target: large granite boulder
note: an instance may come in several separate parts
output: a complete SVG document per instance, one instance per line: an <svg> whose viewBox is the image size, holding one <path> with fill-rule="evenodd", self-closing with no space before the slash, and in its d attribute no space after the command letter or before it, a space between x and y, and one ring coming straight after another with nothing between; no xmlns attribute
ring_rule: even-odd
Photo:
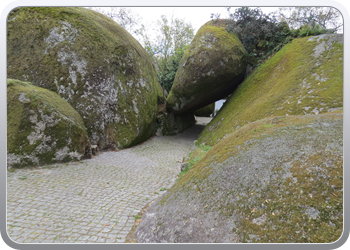
<svg viewBox="0 0 350 250"><path fill-rule="evenodd" d="M229 21L224 20L218 21L211 21L203 25L199 30L188 48L181 59L171 90L167 99L167 110L176 114L185 113L189 111L194 111L229 95L237 86L243 80L247 64L246 52L243 46L237 37L233 34L227 32L225 28Z"/></svg>
<svg viewBox="0 0 350 250"><path fill-rule="evenodd" d="M270 116L278 116L325 113L337 109L341 109L343 105L343 35L335 34L315 36L296 39L291 43L286 45L275 55L258 68L237 88L217 114L201 133L198 139L199 143L204 143L208 145L214 145L223 138L245 124Z"/></svg>
<svg viewBox="0 0 350 250"><path fill-rule="evenodd" d="M99 13L85 8L61 7L23 7L15 9L9 14L7 24L7 69L8 77L31 82L35 85L56 92L76 109L83 119L92 144L97 144L102 148L113 147L123 148L144 141L154 134L156 121L157 107L157 97L161 95L161 88L158 82L153 65L146 51L126 30L109 18Z"/></svg>
<svg viewBox="0 0 350 250"><path fill-rule="evenodd" d="M225 138L216 145L160 198L151 205L143 216L135 234L137 242L172 242L189 242L198 243L215 242L219 243L232 242L267 242L330 243L336 241L343 233L343 114L338 111L328 114L273 117L267 118L245 125Z"/></svg>
<svg viewBox="0 0 350 250"><path fill-rule="evenodd" d="M87 132L82 118L67 101L63 100L59 95L53 92L33 85L27 82L22 82L17 80L7 79L7 164L8 168L15 167L20 167L49 164L74 160L78 160L84 157L91 157L91 150Z"/></svg>

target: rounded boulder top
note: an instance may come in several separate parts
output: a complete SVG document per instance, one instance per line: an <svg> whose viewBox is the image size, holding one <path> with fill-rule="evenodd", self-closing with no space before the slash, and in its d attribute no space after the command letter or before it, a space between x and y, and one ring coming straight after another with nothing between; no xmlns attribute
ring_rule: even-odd
<svg viewBox="0 0 350 250"><path fill-rule="evenodd" d="M51 91L35 86L30 83L11 79L7 79L7 164L9 168L14 167L23 167L37 165L42 165L75 160L79 160L85 156L89 157L90 148L90 144L85 126L81 117L71 106L57 94Z"/></svg>
<svg viewBox="0 0 350 250"><path fill-rule="evenodd" d="M124 28L109 18L99 13L85 8L69 7L21 7L13 10L8 16L7 25L8 30L7 45L8 62L7 67L8 77L31 82L35 85L56 92L76 109L83 119L92 143L102 148L123 148L146 140L153 134L156 122L157 104L157 98L161 93L161 88L158 82L153 65L146 51Z"/></svg>
<svg viewBox="0 0 350 250"><path fill-rule="evenodd" d="M203 25L198 31L196 35L180 61L178 70L176 74L172 88L167 99L167 109L175 114L183 113L196 110L205 106L230 94L243 80L247 64L247 54L242 44L236 35L230 33L225 29L230 20L213 20Z"/></svg>

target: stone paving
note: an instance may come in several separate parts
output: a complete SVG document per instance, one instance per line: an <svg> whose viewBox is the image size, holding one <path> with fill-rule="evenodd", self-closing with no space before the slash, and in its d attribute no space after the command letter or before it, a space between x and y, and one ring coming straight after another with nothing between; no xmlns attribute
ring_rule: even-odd
<svg viewBox="0 0 350 250"><path fill-rule="evenodd" d="M17 169L13 172L8 171L7 186L7 231L10 238L16 243L120 243L125 242L126 237L135 222L135 217L147 204L161 195L174 184L177 175L180 171L180 164L183 157L188 155L201 131L211 118L197 118L197 124L184 132L175 136L154 137L144 143L128 149L102 153L89 160L24 169Z"/></svg>

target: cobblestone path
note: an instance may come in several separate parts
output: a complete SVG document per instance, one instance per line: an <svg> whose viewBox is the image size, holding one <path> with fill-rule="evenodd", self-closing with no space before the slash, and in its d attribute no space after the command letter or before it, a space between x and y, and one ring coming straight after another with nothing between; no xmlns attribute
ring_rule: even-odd
<svg viewBox="0 0 350 250"><path fill-rule="evenodd" d="M175 136L155 137L141 144L131 148L115 152L104 152L92 159L76 162L39 167L28 169L17 169L13 172L8 171L7 186L7 222L8 234L11 239L18 243L110 243L125 242L125 239L135 222L135 217L144 206L161 195L174 184L176 177L180 170L180 164L183 157L187 156L193 146L194 141L210 118L197 118L198 123L184 132Z"/></svg>

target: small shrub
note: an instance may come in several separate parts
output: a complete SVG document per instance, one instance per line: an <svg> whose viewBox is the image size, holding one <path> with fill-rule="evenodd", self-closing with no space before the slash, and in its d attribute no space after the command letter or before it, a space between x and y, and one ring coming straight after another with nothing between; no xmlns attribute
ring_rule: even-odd
<svg viewBox="0 0 350 250"><path fill-rule="evenodd" d="M186 166L184 170L179 173L178 177L177 181L178 180L192 168L195 164L201 160L212 147L207 145L198 144L197 140L196 142L195 140L195 146L197 146L197 150L196 148L193 152L191 152L189 157L190 159ZM199 155L197 154L192 154L199 149L202 151Z"/></svg>
<svg viewBox="0 0 350 250"><path fill-rule="evenodd" d="M134 215L134 219L135 221L142 218L140 215Z"/></svg>

